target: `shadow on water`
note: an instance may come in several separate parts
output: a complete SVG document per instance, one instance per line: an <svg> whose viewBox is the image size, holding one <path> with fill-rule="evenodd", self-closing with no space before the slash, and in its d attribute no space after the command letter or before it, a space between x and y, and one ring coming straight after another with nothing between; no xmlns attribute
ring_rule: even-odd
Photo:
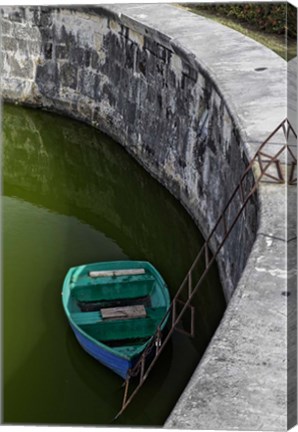
<svg viewBox="0 0 298 432"><path fill-rule="evenodd" d="M85 125L51 114L19 107L5 106L3 122L3 268L4 280L3 300L4 310L4 422L9 423L83 424L110 424L121 403L123 392L121 379L95 361L80 348L67 324L61 305L61 288L64 276L69 267L83 263L117 259L130 259L147 260L157 267L167 282L172 296L177 289L200 247L203 239L189 216L177 201L135 162L121 147L106 136ZM195 299L197 336L192 340L178 333L174 335L140 393L125 413L113 424L134 425L162 425L187 382L203 353L223 314L225 303L216 268L209 274L202 289Z"/></svg>

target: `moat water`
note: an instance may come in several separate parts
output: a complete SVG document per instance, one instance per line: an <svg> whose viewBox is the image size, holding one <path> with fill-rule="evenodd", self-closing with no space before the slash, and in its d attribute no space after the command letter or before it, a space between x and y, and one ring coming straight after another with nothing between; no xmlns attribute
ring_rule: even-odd
<svg viewBox="0 0 298 432"><path fill-rule="evenodd" d="M196 314L196 337L192 339L176 332L143 387L126 412L114 423L113 419L121 405L123 394L122 379L97 362L81 349L73 335L64 315L61 302L62 282L69 267L84 263L124 259L148 260L158 269L166 281L173 296L193 261L203 241L201 234L184 208L115 142L95 129L70 119L28 108L5 105L2 114L2 223L3 394L3 422L13 424L47 424L161 426L174 406L208 344L224 312L225 303L216 268L209 274L195 300Z"/></svg>

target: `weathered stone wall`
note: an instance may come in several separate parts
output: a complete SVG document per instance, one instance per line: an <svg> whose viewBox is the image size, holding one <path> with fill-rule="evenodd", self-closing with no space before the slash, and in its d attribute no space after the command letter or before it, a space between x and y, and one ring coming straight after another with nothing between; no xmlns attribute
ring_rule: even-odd
<svg viewBox="0 0 298 432"><path fill-rule="evenodd" d="M224 98L204 67L172 39L136 21L128 20L105 8L10 7L2 9L2 47L3 51L1 80L3 100L29 104L65 114L86 122L106 132L121 144L186 207L204 234L208 235L237 184L247 162L241 138ZM238 281L245 264L255 237L257 226L257 204L256 200L249 205L237 224L218 259L218 264L225 295L229 299ZM212 244L213 251L223 238L221 233ZM232 210L227 217L231 220L233 214ZM249 183L253 182L252 174Z"/></svg>

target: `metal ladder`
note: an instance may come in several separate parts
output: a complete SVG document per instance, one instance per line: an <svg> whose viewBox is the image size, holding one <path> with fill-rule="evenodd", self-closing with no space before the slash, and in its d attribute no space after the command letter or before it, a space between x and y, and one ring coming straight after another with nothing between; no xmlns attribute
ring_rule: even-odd
<svg viewBox="0 0 298 432"><path fill-rule="evenodd" d="M235 189L208 237L199 252L173 299L168 310L164 316L150 342L135 365L130 371L125 383L122 407L114 419L118 418L131 402L144 383L174 331L178 331L194 337L194 318L195 310L191 303L194 297L232 230L249 201L256 191L261 180L266 177L268 181L293 185L297 184L295 173L297 162L296 156L288 143L290 133L292 133L295 141L297 141L297 134L286 118L278 126L261 145L242 175L238 185ZM266 144L281 130L285 139L285 143L280 145L277 152L273 155L265 151ZM209 246L219 229L224 232L222 238L212 256L209 250ZM190 311L190 328L188 332L179 326L186 310ZM238 205L238 210L232 221L228 223L226 215L235 201ZM163 339L161 329L164 323L169 319L171 314L170 329ZM130 379L139 377L139 382L129 395ZM204 269L198 280L194 283L194 273L203 263ZM285 153L285 172L283 172L280 156ZM267 171L273 166L276 170L276 174ZM183 294L187 296L187 300L180 299ZM254 167L255 175L254 180L251 171ZM287 165L290 165L290 173L287 172ZM244 184L248 188L248 193L244 189ZM154 359L148 361L149 356Z"/></svg>

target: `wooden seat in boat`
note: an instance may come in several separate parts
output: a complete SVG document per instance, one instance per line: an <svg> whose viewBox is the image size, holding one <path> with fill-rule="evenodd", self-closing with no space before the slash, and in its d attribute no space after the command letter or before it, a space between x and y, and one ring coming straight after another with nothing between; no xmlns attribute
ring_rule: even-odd
<svg viewBox="0 0 298 432"><path fill-rule="evenodd" d="M145 318L146 316L146 310L144 306L145 305L134 305L132 306L116 307L104 308L100 309L101 315L103 320L117 320L122 319L120 320L126 319Z"/></svg>

